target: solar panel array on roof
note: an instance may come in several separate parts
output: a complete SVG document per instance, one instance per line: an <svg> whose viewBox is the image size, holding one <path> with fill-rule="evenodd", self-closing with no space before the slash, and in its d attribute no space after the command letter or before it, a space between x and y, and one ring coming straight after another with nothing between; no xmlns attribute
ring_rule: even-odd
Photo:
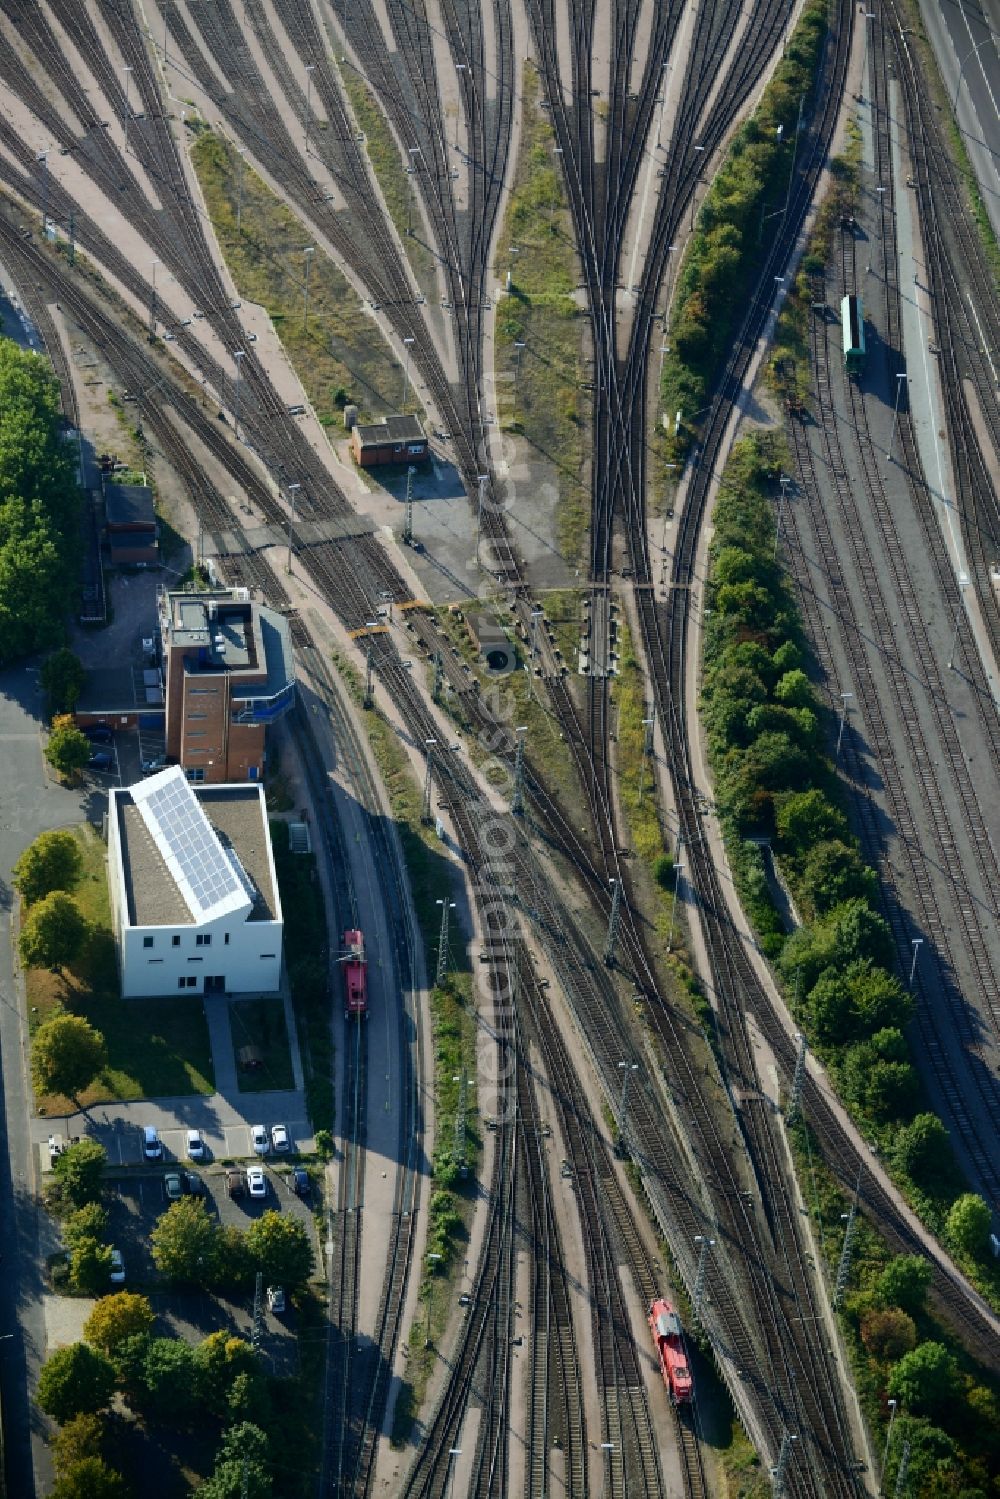
<svg viewBox="0 0 1000 1499"><path fill-rule="evenodd" d="M247 910L253 905L253 896L239 876L180 767L171 767L156 776L132 788L132 796L168 868L176 881L195 921L224 908L228 911Z"/></svg>

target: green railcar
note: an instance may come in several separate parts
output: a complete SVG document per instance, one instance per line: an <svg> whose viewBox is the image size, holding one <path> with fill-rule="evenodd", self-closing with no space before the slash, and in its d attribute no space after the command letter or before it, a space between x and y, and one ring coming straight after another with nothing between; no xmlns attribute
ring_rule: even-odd
<svg viewBox="0 0 1000 1499"><path fill-rule="evenodd" d="M862 299L854 294L843 297L841 305L842 335L845 368L849 375L859 374L864 370L866 359L866 348Z"/></svg>

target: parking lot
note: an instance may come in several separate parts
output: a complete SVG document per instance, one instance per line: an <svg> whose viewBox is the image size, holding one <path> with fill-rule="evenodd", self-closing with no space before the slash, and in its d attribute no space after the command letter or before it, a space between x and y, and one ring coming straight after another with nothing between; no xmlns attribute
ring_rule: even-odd
<svg viewBox="0 0 1000 1499"><path fill-rule="evenodd" d="M252 1118L248 1122L235 1116L224 1122L213 1107L213 1100L192 1098L184 1101L192 1118L182 1127L158 1127L163 1151L162 1167L186 1162L186 1136L188 1128L199 1128L205 1144L207 1159L210 1163L256 1159L251 1139L251 1131L256 1121ZM104 1105L92 1110L86 1133L106 1147L110 1167L145 1165L142 1129L139 1125L118 1117L102 1121L97 1117L103 1109L111 1109L115 1105ZM313 1149L310 1127L305 1119L282 1118L280 1122L287 1126L291 1154L300 1146L305 1150ZM260 1101L260 1119L269 1127L275 1121L274 1103L278 1095L262 1095ZM152 1103L138 1106L135 1112L142 1111L154 1124L163 1117L163 1110ZM254 1107L249 1097L244 1095L244 1107ZM301 1104L300 1095L289 1095Z"/></svg>
<svg viewBox="0 0 1000 1499"><path fill-rule="evenodd" d="M111 767L105 768L88 766L83 774L94 784L106 790L112 787L131 786L144 777L143 765L163 760L165 741L162 729L119 728L113 729L111 743L94 743L94 751L106 753L111 756Z"/></svg>

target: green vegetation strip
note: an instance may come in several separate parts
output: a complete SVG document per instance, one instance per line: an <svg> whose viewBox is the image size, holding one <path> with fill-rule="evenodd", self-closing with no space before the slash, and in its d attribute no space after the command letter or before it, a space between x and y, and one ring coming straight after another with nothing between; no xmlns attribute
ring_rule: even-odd
<svg viewBox="0 0 1000 1499"><path fill-rule="evenodd" d="M430 990L430 1005L434 1055L435 1142L432 1164L426 1253L439 1258L425 1261L419 1295L425 1310L410 1329L407 1374L394 1407L392 1442L403 1445L419 1412L436 1356L436 1341L447 1326L458 1268L456 1257L459 1246L467 1241L477 1193L476 1183L482 1148L476 1100L476 1039L478 1034L473 979L460 936L452 925L449 945L451 964L445 983ZM437 902L452 897L451 863L443 856L439 838L421 823L422 793L392 725L377 708L364 711L364 725L389 801L394 826L400 839L429 973L436 969L441 913ZM353 664L335 651L331 657L352 699L360 705L364 698L363 683ZM465 1075L465 1176L461 1176L455 1129Z"/></svg>
<svg viewBox="0 0 1000 1499"><path fill-rule="evenodd" d="M882 1490L893 1494L905 1443L909 1443L908 1493L915 1496L958 1495L981 1499L994 1491L989 1476L1000 1472L1000 1382L977 1367L950 1332L927 1308L925 1294L931 1275L930 1263L919 1257L894 1257L870 1223L859 1217L854 1242L849 1285L838 1317L868 1428L876 1433L879 1457L889 1433L890 1397L898 1402ZM802 1123L789 1127L792 1150L830 1282L836 1276L843 1243L843 1218L851 1206L817 1154L815 1139ZM968 1207L956 1215L959 1233L970 1224ZM963 1255L953 1232L952 1245Z"/></svg>
<svg viewBox="0 0 1000 1499"><path fill-rule="evenodd" d="M329 941L325 907L314 854L293 854L290 848L288 823L272 819L270 827L277 878L284 919L284 949L306 1079L306 1107L315 1132L334 1130L334 1046L331 1025L331 1003L328 988L328 963ZM274 1068L285 1065L288 1043L281 1020L284 1055L268 1056L268 1073L261 1086L282 1086L269 1081Z"/></svg>
<svg viewBox="0 0 1000 1499"><path fill-rule="evenodd" d="M416 186L409 174L389 122L376 96L356 70L343 60L339 65L340 76L352 110L365 138L365 148L387 210L400 238L419 286L428 301L437 301L438 293L434 269L435 255L423 239L424 222L418 211L416 198L410 199Z"/></svg>
<svg viewBox="0 0 1000 1499"><path fill-rule="evenodd" d="M190 153L220 246L241 297L264 306L322 424L339 425L346 400L356 401L363 419L397 410L403 373L349 282L321 249L317 249L309 272L308 321L305 325L305 228L295 216L239 156L234 146L210 132L201 132ZM242 171L242 228L236 229Z"/></svg>
<svg viewBox="0 0 1000 1499"><path fill-rule="evenodd" d="M511 292L501 292L496 314L496 363L498 418L529 445L529 456L551 466L558 489L557 518L559 547L566 561L577 564L583 557L589 522L589 489L586 483L587 426L582 349L584 318L575 291L579 276L571 216L566 202L551 123L539 107L539 80L533 65L525 63L520 147L510 200L497 251L498 278L505 283L508 267L512 270Z"/></svg>
<svg viewBox="0 0 1000 1499"><path fill-rule="evenodd" d="M797 605L772 548L778 477L788 458L782 438L756 432L734 445L714 512L706 617L702 710L722 827L738 891L768 957L776 961L791 1009L867 1137L876 1141L897 1181L930 1228L955 1240L952 1212L965 1187L942 1122L928 1110L906 1037L913 1001L892 971L895 952L888 927L876 908L878 892L876 873L864 864L842 808L839 783L824 747L831 729L804 668L808 664ZM978 1286L1000 1305L1000 1266L990 1257L985 1235L963 1263ZM779 879L772 878L764 848L771 850Z"/></svg>
<svg viewBox="0 0 1000 1499"><path fill-rule="evenodd" d="M793 166L800 106L807 117L826 32L827 0L809 0L753 116L738 133L704 201L680 274L669 326L669 351L664 363L660 394L672 424L675 412L682 412L679 430L667 440L668 457L677 462L684 456L748 302L774 237L774 221L783 211Z"/></svg>

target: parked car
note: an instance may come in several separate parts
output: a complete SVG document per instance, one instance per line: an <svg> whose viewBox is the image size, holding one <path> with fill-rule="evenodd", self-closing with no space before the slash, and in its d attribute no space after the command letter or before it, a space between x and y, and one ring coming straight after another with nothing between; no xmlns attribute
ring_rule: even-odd
<svg viewBox="0 0 1000 1499"><path fill-rule="evenodd" d="M126 1278L123 1257L120 1250L116 1248L111 1248L111 1260L110 1281L114 1284L123 1284Z"/></svg>
<svg viewBox="0 0 1000 1499"><path fill-rule="evenodd" d="M111 771L113 764L113 757L108 751L97 751L90 756L87 764L89 769L104 771Z"/></svg>
<svg viewBox="0 0 1000 1499"><path fill-rule="evenodd" d="M162 1144L159 1139L157 1129L153 1126L144 1126L143 1131L143 1151L145 1159L149 1161L157 1160L162 1158Z"/></svg>
<svg viewBox="0 0 1000 1499"><path fill-rule="evenodd" d="M289 1189L298 1196L304 1198L311 1194L311 1181L305 1167L297 1166L292 1169L288 1179Z"/></svg>
<svg viewBox="0 0 1000 1499"><path fill-rule="evenodd" d="M265 1174L262 1168L258 1166L249 1166L246 1171L247 1187L251 1198L264 1198L267 1193L267 1184Z"/></svg>
<svg viewBox="0 0 1000 1499"><path fill-rule="evenodd" d="M48 1148L50 1163L54 1163L67 1147L65 1139L62 1135L50 1134L48 1138Z"/></svg>
<svg viewBox="0 0 1000 1499"><path fill-rule="evenodd" d="M226 1171L226 1186L227 1194L232 1198L242 1197L246 1186L246 1181L244 1173L237 1169L231 1168Z"/></svg>
<svg viewBox="0 0 1000 1499"><path fill-rule="evenodd" d="M283 1287L277 1286L269 1286L266 1293L268 1310L276 1314L282 1314L285 1310L285 1295Z"/></svg>
<svg viewBox="0 0 1000 1499"><path fill-rule="evenodd" d="M196 1196L201 1196L205 1195L205 1185L200 1176L194 1172L184 1172L182 1180L184 1188L189 1195Z"/></svg>
<svg viewBox="0 0 1000 1499"><path fill-rule="evenodd" d="M258 1124L251 1127L251 1142L253 1151L257 1154L262 1156L267 1154L271 1148L266 1128L263 1124Z"/></svg>
<svg viewBox="0 0 1000 1499"><path fill-rule="evenodd" d="M203 1161L206 1157L206 1150L204 1142L198 1130L188 1130L186 1137L186 1152L189 1159L193 1161Z"/></svg>
<svg viewBox="0 0 1000 1499"><path fill-rule="evenodd" d="M101 725L97 725L84 728L83 732L86 738L94 743L110 745L113 741L113 733L108 727Z"/></svg>
<svg viewBox="0 0 1000 1499"><path fill-rule="evenodd" d="M164 1188L167 1199L171 1202L179 1201L185 1193L180 1172L170 1172L164 1176Z"/></svg>
<svg viewBox="0 0 1000 1499"><path fill-rule="evenodd" d="M290 1144L287 1129L283 1124L274 1124L271 1130L271 1139L273 1148L275 1152L286 1153L290 1150Z"/></svg>

